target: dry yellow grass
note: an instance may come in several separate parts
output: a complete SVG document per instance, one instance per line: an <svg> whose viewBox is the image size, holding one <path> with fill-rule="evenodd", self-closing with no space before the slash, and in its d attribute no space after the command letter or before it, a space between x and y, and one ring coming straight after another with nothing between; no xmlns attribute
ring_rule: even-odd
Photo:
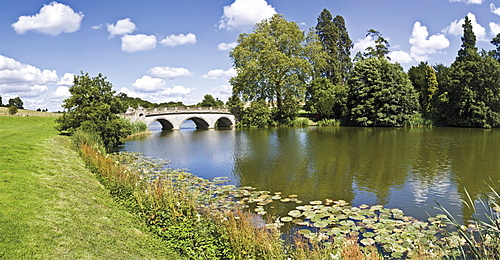
<svg viewBox="0 0 500 260"><path fill-rule="evenodd" d="M23 109L19 109L17 113L14 115L12 116L20 116L24 117L28 116L45 117L57 117L61 115L61 113L44 112L38 111L29 110ZM0 116L11 116L8 112L8 108L6 107L0 107Z"/></svg>

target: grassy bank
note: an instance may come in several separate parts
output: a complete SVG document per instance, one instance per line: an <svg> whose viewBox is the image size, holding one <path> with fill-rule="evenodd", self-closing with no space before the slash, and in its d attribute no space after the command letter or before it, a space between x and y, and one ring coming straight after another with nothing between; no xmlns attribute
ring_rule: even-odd
<svg viewBox="0 0 500 260"><path fill-rule="evenodd" d="M176 259L180 258L165 246L165 242L148 233L144 224L113 200L109 193L86 167L77 153L68 147L69 137L58 136L54 128L54 118L32 117L0 117L0 259L153 259Z"/></svg>

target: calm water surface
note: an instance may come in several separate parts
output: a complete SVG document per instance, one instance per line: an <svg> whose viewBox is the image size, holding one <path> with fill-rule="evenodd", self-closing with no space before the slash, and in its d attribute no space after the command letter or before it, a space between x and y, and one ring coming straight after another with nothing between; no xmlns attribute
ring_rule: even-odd
<svg viewBox="0 0 500 260"><path fill-rule="evenodd" d="M159 124L151 127L153 135L131 139L121 150L139 152L149 156L169 160L171 168L185 169L199 176L206 178L225 176L229 178L232 184L255 187L259 190L281 191L284 195L297 194L302 201L330 199L342 199L355 205L366 204L382 204L392 208L400 208L408 215L424 220L427 216L439 213L435 208L437 200L456 216L470 217L471 211L460 201L466 197L462 183L471 195L475 197L488 189L487 183L499 186L500 176L500 129L430 128L431 129L327 127L251 129L241 130L196 130L192 125L184 124L180 131L161 131ZM289 210L295 205L288 205L277 210Z"/></svg>

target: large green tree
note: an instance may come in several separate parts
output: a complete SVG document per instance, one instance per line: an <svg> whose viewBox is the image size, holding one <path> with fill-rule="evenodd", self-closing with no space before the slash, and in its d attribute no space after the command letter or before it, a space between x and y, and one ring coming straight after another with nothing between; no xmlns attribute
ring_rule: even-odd
<svg viewBox="0 0 500 260"><path fill-rule="evenodd" d="M421 62L418 66L414 66L409 69L408 75L413 85L419 96L419 102L421 109L422 115L426 118L434 118L435 116L438 104L438 83L434 69L425 62Z"/></svg>
<svg viewBox="0 0 500 260"><path fill-rule="evenodd" d="M346 29L344 18L338 15L334 18L328 10L324 9L317 19L317 24L315 28L317 34L322 44L323 49L327 54L327 66L322 71L322 76L329 79L333 84L340 85L344 84L352 67L352 62L350 58L350 51L352 47L352 42Z"/></svg>
<svg viewBox="0 0 500 260"><path fill-rule="evenodd" d="M238 44L229 55L238 74L229 80L233 88L233 94L241 98L243 102L264 101L275 108L274 118L279 121L284 121L292 119L297 115L300 105L304 98L307 82L311 79L313 67L306 54L312 52L306 47L311 43L307 41L304 33L295 22L289 22L281 15L277 15L256 24L252 33L241 34L238 39Z"/></svg>
<svg viewBox="0 0 500 260"><path fill-rule="evenodd" d="M485 52L477 53L476 40L471 21L466 17L463 27L464 31L462 39L462 46L455 61L451 66L450 79L448 89L447 102L444 109L446 124L454 126L479 127L489 128L492 127L500 127L500 63Z"/></svg>
<svg viewBox="0 0 500 260"><path fill-rule="evenodd" d="M16 98L9 99L8 104L8 106L14 106L18 108L19 109L24 109L23 106L24 105L23 102L20 97L16 97Z"/></svg>
<svg viewBox="0 0 500 260"><path fill-rule="evenodd" d="M347 108L348 90L347 86L341 85L333 85L327 78L318 78L313 81L308 88L308 99L306 102L305 109L316 115L318 119L327 118L331 118L342 119L347 113Z"/></svg>
<svg viewBox="0 0 500 260"><path fill-rule="evenodd" d="M120 139L130 134L130 129L118 115L121 111L122 107L118 98L112 89L112 85L102 74L98 74L96 77L92 77L87 73L80 75L75 75L73 85L69 89L71 96L65 100L62 106L65 110L62 116L56 118L57 126L57 130L71 134L80 129L87 132L96 133L100 136L105 146L108 148L120 143Z"/></svg>
<svg viewBox="0 0 500 260"><path fill-rule="evenodd" d="M402 126L418 112L418 97L407 75L399 64L392 64L387 59L371 57L359 61L355 64L352 75L349 80L349 100L350 118L351 124L363 126Z"/></svg>
<svg viewBox="0 0 500 260"><path fill-rule="evenodd" d="M355 60L360 60L362 59L375 57L378 58L384 58L390 60L390 58L386 56L389 52L389 48L390 46L388 41L384 38L380 32L374 29L369 29L367 34L365 35L371 37L374 41L375 45L367 47L363 53L358 52L356 55Z"/></svg>
<svg viewBox="0 0 500 260"><path fill-rule="evenodd" d="M197 104L197 106L204 107L223 107L224 105L224 103L220 100L215 98L211 95L210 94L206 94L201 102Z"/></svg>

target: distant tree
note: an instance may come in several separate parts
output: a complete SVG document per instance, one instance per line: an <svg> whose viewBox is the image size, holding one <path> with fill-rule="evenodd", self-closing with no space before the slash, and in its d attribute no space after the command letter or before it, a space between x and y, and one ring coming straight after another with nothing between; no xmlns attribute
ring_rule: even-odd
<svg viewBox="0 0 500 260"><path fill-rule="evenodd" d="M451 68L446 107L442 107L445 114L446 124L454 126L479 127L487 128L494 127L500 127L500 63L490 55L483 51L481 54L477 52L476 42L476 38L474 34L471 21L466 16L463 28L462 47L459 51L457 57Z"/></svg>
<svg viewBox="0 0 500 260"><path fill-rule="evenodd" d="M256 24L252 33L244 33L239 36L237 46L230 52L230 57L237 72L236 76L230 79L234 94L246 102L258 101L267 102L275 107L274 119L281 122L292 119L297 116L300 105L304 98L307 82L312 76L313 67L306 56L308 43L304 34L296 23L287 21L280 15L274 15L273 17Z"/></svg>
<svg viewBox="0 0 500 260"><path fill-rule="evenodd" d="M157 107L157 104L148 101L142 100L143 99L137 97L135 98L129 97L127 94L123 93L118 93L117 97L120 101L121 105L120 111L125 112L127 108L131 107L133 108L137 108L140 106L144 108L150 108Z"/></svg>
<svg viewBox="0 0 500 260"><path fill-rule="evenodd" d="M165 102L158 104L158 107L185 107L186 105L179 101L180 102L169 101L171 102Z"/></svg>
<svg viewBox="0 0 500 260"><path fill-rule="evenodd" d="M421 109L422 115L426 118L434 118L438 104L437 105L438 93L438 83L434 69L425 62L421 62L417 67L414 66L409 69L408 75L415 89L419 95L419 102Z"/></svg>
<svg viewBox="0 0 500 260"><path fill-rule="evenodd" d="M495 37L493 38L491 42L496 48L496 50L493 50L492 53L493 54L492 56L499 61L500 61L500 33Z"/></svg>
<svg viewBox="0 0 500 260"><path fill-rule="evenodd" d="M340 85L333 85L327 78L318 78L313 81L308 88L308 99L306 102L305 109L316 115L318 119L327 118L333 118L342 119L347 113L347 108L348 90L346 86Z"/></svg>
<svg viewBox="0 0 500 260"><path fill-rule="evenodd" d="M371 57L357 62L354 67L353 72L349 80L349 97L350 119L351 123L355 125L366 126L403 126L418 110L418 97L407 75L399 64L392 64L384 58Z"/></svg>
<svg viewBox="0 0 500 260"><path fill-rule="evenodd" d="M243 111L241 119L240 124L245 127L267 127L271 125L273 121L272 118L272 112L268 104L264 101L253 101L250 106Z"/></svg>
<svg viewBox="0 0 500 260"><path fill-rule="evenodd" d="M317 19L317 24L315 28L317 34L322 44L323 49L327 54L326 60L328 64L322 72L322 76L328 78L333 84L340 85L344 84L349 72L352 67L352 63L350 57L350 51L352 47L352 42L348 34L343 17L338 15L334 19L328 9L324 9Z"/></svg>
<svg viewBox="0 0 500 260"><path fill-rule="evenodd" d="M370 29L366 35L366 36L370 36L375 42L375 46L373 47L371 46L366 48L365 52L363 55L364 58L369 58L373 57L380 58L384 58L390 60L390 58L386 56L389 52L389 48L390 46L388 42L382 35L380 32L373 29Z"/></svg>
<svg viewBox="0 0 500 260"><path fill-rule="evenodd" d="M458 55L455 61L460 62L475 59L478 55L478 51L476 45L476 37L473 31L473 27L470 19L466 15L464 23L462 26L463 28L463 36L461 37L462 43L461 48L458 52Z"/></svg>
<svg viewBox="0 0 500 260"><path fill-rule="evenodd" d="M244 104L238 96L234 95L232 95L228 100L226 103L226 105L230 110L233 115L238 119L236 120L241 120L241 118L242 112L244 108Z"/></svg>
<svg viewBox="0 0 500 260"><path fill-rule="evenodd" d="M15 97L17 98L9 99L9 106L15 106L19 109L24 109L23 106L23 102L20 97Z"/></svg>
<svg viewBox="0 0 500 260"><path fill-rule="evenodd" d="M56 119L57 125L56 129L62 132L74 133L78 129L89 132L98 133L107 149L115 145L120 143L121 138L125 137L131 133L130 129L118 115L121 112L122 106L118 97L114 95L116 93L112 89L112 85L102 74L98 74L96 77L92 77L87 73L74 77L74 83L69 89L71 96L64 100L62 107L65 109L64 114Z"/></svg>
<svg viewBox="0 0 500 260"><path fill-rule="evenodd" d="M338 50L338 58L340 62L340 69L343 80L342 84L346 83L349 74L352 69L353 65L351 58L351 50L353 46L352 40L351 40L346 27L345 22L343 16L337 15L333 20L334 24L335 24L339 31Z"/></svg>
<svg viewBox="0 0 500 260"><path fill-rule="evenodd" d="M35 111L41 112L42 111L41 108L37 108L37 110Z"/></svg>
<svg viewBox="0 0 500 260"><path fill-rule="evenodd" d="M217 98L216 100L212 95L208 94L206 94L201 102L197 104L197 106L202 107L222 107L224 106L224 102L223 102Z"/></svg>
<svg viewBox="0 0 500 260"><path fill-rule="evenodd" d="M2 97L0 95L0 107L4 106L3 105L2 101Z"/></svg>
<svg viewBox="0 0 500 260"><path fill-rule="evenodd" d="M18 112L18 108L15 106L9 106L8 111L9 114L12 115L16 114Z"/></svg>

